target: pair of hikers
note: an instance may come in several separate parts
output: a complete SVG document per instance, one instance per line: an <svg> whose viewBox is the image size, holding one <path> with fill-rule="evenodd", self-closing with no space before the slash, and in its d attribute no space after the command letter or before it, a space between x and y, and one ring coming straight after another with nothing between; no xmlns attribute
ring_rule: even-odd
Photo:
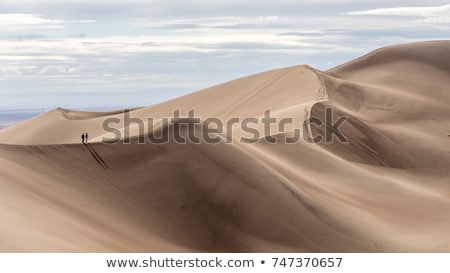
<svg viewBox="0 0 450 273"><path fill-rule="evenodd" d="M88 139L88 133L82 133L81 137L82 141L82 143L87 143Z"/></svg>

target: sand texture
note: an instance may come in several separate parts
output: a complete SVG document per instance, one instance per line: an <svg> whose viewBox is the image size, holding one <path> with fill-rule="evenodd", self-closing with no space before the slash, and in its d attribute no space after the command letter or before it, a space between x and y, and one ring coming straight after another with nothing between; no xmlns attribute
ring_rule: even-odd
<svg viewBox="0 0 450 273"><path fill-rule="evenodd" d="M307 66L288 67L248 76L152 106L125 110L130 117L146 120L151 117L158 121L179 109L183 118L192 108L202 121L210 117L226 120L233 118L261 118L268 108L275 118L292 118L295 126L287 126L283 131L275 123L268 137L260 125L255 127L262 134L256 143L180 144L173 141L163 144L137 144L141 132L135 123L124 129L124 110L101 113L82 112L58 108L0 131L0 251L7 252L450 252L450 41L435 41L401 45L383 48L327 71L320 71ZM348 117L340 129L349 142L332 141L313 144L302 141L295 144L268 144L265 137L280 139L293 133L295 127L312 117L323 119L327 108L332 109L335 119L342 116ZM112 144L104 141L112 136L101 128L106 118L118 118L117 129L130 131L131 144ZM166 127L186 133L174 123L156 124L151 131L162 130ZM325 135L321 127L307 127L309 135ZM236 125L233 129L234 140L248 135ZM80 132L89 132L89 144L81 144ZM194 128L201 131L202 123Z"/></svg>

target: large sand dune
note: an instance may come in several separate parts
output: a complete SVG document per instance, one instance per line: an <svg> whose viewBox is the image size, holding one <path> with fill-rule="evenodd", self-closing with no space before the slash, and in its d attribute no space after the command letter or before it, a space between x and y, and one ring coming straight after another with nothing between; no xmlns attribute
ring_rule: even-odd
<svg viewBox="0 0 450 273"><path fill-rule="evenodd" d="M0 131L0 251L47 251L216 252L450 252L450 230L450 41L407 44L384 48L327 71L319 71L307 66L298 66L268 71L232 81L152 106L105 113L90 113L58 108ZM255 127L261 134L256 143L181 144L170 141L164 144L137 144L141 133L136 123L124 129L124 112L132 118L142 119L171 117L178 108L184 117L191 108L202 121L213 116L225 121L234 118L261 118L269 108L275 118L292 118L295 124L282 130L276 123L268 136L260 125ZM349 117L339 128L348 141L311 144L301 141L295 144L267 143L267 137L278 139L293 135L295 128L307 118L324 119L327 108L332 109L334 122L341 116ZM130 144L103 142L112 136L101 128L106 118L118 118L117 129L130 131ZM187 134L186 129L175 123L158 124L149 129L153 132L167 128ZM322 127L307 126L309 136L326 135ZM241 127L233 126L234 140L248 135ZM81 144L80 133L89 132L90 144ZM198 133L204 127L200 124L194 128Z"/></svg>

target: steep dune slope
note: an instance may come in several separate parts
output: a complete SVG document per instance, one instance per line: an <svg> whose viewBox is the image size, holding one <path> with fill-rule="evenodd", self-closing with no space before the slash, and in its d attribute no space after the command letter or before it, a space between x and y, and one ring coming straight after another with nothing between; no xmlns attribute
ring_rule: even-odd
<svg viewBox="0 0 450 273"><path fill-rule="evenodd" d="M265 110L270 109L274 112L313 102L324 97L323 84L314 70L306 66L295 66L256 74L203 90L152 106L136 109L126 110L130 119L137 118L145 121L149 118L173 117L175 111L179 109L182 115L187 115L187 111L194 110L197 117L214 117L225 119L232 117L238 117L242 118L262 115ZM102 123L108 118L119 118L120 122L117 127L123 127L124 111L117 111L113 113L85 113L82 118L71 118L75 116L81 116L80 111L73 111L59 108L3 130L0 135L0 143L11 144L58 144L77 143L81 142L80 136L82 132L88 131L91 138L101 140L105 132L102 127ZM126 125L135 126L132 122Z"/></svg>
<svg viewBox="0 0 450 273"><path fill-rule="evenodd" d="M208 145L180 144L152 145L106 145L92 144L86 145L30 146L2 146L3 160L9 163L2 165L2 174L16 164L25 164L35 167L26 170L26 177L21 179L5 177L1 183L9 198L1 200L9 215L18 215L22 217L8 217L2 228L15 227L14 232L28 239L28 243L39 241L30 250L58 249L64 246L61 250L171 251L176 243L180 251L261 251L300 250L304 251L349 250L356 246L361 247L355 240L342 234L320 220L306 202L289 190L284 178L268 168L256 158L237 148L220 143L211 150ZM30 249L30 245L12 240L7 237L11 250L23 250ZM24 214L23 205L14 200L28 200L40 205L24 205L30 209ZM51 241L43 242L50 232L59 229L64 229L59 233L53 233ZM317 238L329 240L326 247L317 243ZM98 163L89 150L94 151L103 160ZM3 230L4 234L13 233L9 230ZM68 223L79 223L73 227ZM46 168L51 168L52 172L48 173ZM89 241L79 240L88 237Z"/></svg>
<svg viewBox="0 0 450 273"><path fill-rule="evenodd" d="M360 58L327 71L319 71L306 66L297 66L260 73L213 87L153 106L107 113L86 113L58 108L0 132L0 208L0 250L7 251L299 251L316 252L362 251L377 252L449 252L450 236L450 175L450 110L450 42L441 41L395 46L381 49ZM239 143L238 138L249 135L239 126L233 125L234 144L219 143L179 144L172 140L165 144L137 143L138 137L167 128L182 135L188 134L184 127L176 127L177 123L153 126L143 133L138 124L125 124L126 118L155 119L158 123L162 117L171 117L178 108L184 117L192 108L203 123L210 116L226 121L232 118L261 118L268 109L277 120L268 133L260 124L255 126L260 138L253 144ZM116 127L123 131L130 129L130 144L107 144L102 142L108 135L101 126L109 118L118 119ZM296 144L285 144L283 140L296 134L298 128L302 129L303 137L331 137L331 141L308 143L301 137ZM341 118L346 118L339 128L346 142L327 131ZM330 126L302 126L308 118L315 118ZM79 134L88 130L92 144L80 144ZM291 118L294 124L281 126L280 118ZM279 141L276 145L267 143L268 136ZM199 132L205 128L199 123L194 131Z"/></svg>
<svg viewBox="0 0 450 273"><path fill-rule="evenodd" d="M450 143L450 112L448 107L450 100L450 55L449 42L426 42L389 47L376 51L352 62L330 70L327 74L322 77L326 83L329 100L326 104L331 104L351 117L349 122L345 123L342 129L350 136L354 136L356 131L363 143L354 140L347 146L363 145L382 156L396 166L412 167L422 169L447 170L450 165L450 160L448 147ZM316 109L323 108L322 104L318 104ZM355 155L359 153L362 149L356 149Z"/></svg>

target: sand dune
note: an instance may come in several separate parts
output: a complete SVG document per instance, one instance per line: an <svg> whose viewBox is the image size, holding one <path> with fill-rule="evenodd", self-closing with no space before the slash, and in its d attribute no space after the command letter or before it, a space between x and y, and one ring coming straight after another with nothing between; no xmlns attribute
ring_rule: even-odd
<svg viewBox="0 0 450 273"><path fill-rule="evenodd" d="M437 41L387 47L327 71L320 71L307 66L294 66L256 74L219 85L152 106L101 113L82 112L58 108L0 131L0 251L14 251L172 252L449 252L450 236L450 110L450 41ZM179 144L172 140L164 144L138 144L139 137L168 128L183 135L188 133L186 128L177 126L177 122L162 125L161 118L172 117L177 108L185 118L193 108L201 122L194 129L200 133L207 118L215 117L225 121L234 118L262 118L268 108L275 118L292 118L293 123L282 130L279 123L274 124L268 136L260 125L253 127L261 134L255 143ZM339 129L349 142L330 141L313 144L302 141L295 144L267 143L267 138L280 139L293 135L305 119L317 118L333 123L343 116L348 117ZM116 127L122 132L129 131L130 144L103 143L112 136L101 127L108 117L117 119ZM155 119L156 124L143 133L136 122L125 128L124 112L130 118ZM325 127L309 126L304 128L310 136L326 136ZM247 131L233 125L234 140L248 136ZM91 144L81 144L80 133L88 131ZM332 109L333 119L325 120L326 109Z"/></svg>

